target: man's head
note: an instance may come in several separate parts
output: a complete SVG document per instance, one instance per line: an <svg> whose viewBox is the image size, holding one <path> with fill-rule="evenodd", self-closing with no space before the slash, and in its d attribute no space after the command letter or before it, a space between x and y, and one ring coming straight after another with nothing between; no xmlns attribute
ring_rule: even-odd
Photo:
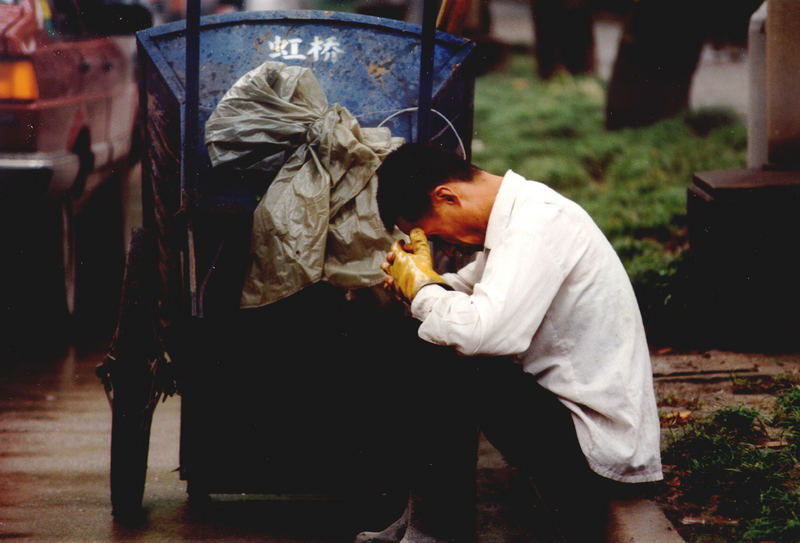
<svg viewBox="0 0 800 543"><path fill-rule="evenodd" d="M480 181L487 177L495 178L456 155L441 148L423 144L411 143L402 146L387 157L377 172L379 178L377 197L380 215L387 229L391 231L395 225L407 232L414 227L422 227L430 237L452 245L467 246L478 246L482 244L489 212L496 192L486 191Z"/></svg>

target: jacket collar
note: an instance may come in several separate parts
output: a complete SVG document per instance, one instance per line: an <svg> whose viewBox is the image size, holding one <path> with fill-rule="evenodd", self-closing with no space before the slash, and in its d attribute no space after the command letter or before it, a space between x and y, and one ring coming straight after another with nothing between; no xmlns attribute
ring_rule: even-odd
<svg viewBox="0 0 800 543"><path fill-rule="evenodd" d="M507 226L514 204L519 185L526 179L509 169L504 176L491 210L486 232L484 243L484 248L488 250L497 244L501 239L503 233Z"/></svg>

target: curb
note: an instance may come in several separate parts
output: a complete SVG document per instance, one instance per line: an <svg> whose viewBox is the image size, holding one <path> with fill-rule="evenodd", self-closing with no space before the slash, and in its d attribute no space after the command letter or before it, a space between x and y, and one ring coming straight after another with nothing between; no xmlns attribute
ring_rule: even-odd
<svg viewBox="0 0 800 543"><path fill-rule="evenodd" d="M635 499L633 500L615 500L611 505L607 543L685 543L685 541L678 533L655 502L645 499Z"/></svg>

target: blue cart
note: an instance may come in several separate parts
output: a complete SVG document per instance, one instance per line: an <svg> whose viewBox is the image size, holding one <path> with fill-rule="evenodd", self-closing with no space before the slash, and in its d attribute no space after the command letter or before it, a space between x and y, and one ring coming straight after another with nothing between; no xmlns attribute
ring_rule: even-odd
<svg viewBox="0 0 800 543"><path fill-rule="evenodd" d="M181 397L180 476L186 481L190 500L217 493L370 494L390 491L398 483L391 456L394 422L402 418L402 408L386 400L404 354L403 349L385 349L399 337L415 337L413 326L395 305L385 303L377 289L344 290L320 283L259 310L240 310L239 299L248 252L253 210L270 181L256 171L212 168L203 141L203 126L225 92L244 74L268 60L309 67L329 99L347 108L365 128L382 124L408 141L431 140L469 154L472 129L474 43L459 37L392 20L335 12L283 11L242 13L204 17L196 23L181 21L138 33L142 124L144 130L143 189L144 227L133 235L115 344L98 371L110 394L113 410L111 468L112 505L116 517L128 517L141 511L152 412L160 396L178 391Z"/></svg>

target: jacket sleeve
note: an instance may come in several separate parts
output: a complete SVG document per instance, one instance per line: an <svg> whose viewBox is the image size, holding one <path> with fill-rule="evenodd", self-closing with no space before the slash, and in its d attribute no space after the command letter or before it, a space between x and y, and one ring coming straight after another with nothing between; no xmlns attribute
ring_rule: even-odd
<svg viewBox="0 0 800 543"><path fill-rule="evenodd" d="M561 243L562 234L568 234L569 228L568 221L556 210L550 209L551 216L538 218L520 228L512 229L504 235L502 243L486 253L486 264L482 275L470 293L450 291L438 288L422 289L412 303L412 314L422 322L418 333L421 338L434 343L453 346L459 352L466 355L512 355L526 351L567 275L567 259L564 252L575 248L573 243Z"/></svg>
<svg viewBox="0 0 800 543"><path fill-rule="evenodd" d="M472 293L475 283L479 281L483 272L485 260L485 252L481 252L475 259L454 273L448 273L442 274L443 279L455 290L460 292L464 292L468 294Z"/></svg>

